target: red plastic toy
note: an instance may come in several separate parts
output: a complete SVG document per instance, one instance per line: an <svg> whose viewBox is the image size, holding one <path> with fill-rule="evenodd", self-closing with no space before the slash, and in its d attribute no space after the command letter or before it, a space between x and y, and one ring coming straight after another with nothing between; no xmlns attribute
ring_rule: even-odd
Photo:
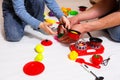
<svg viewBox="0 0 120 80"><path fill-rule="evenodd" d="M103 61L103 57L100 55L94 54L91 58L91 62L96 65L100 65Z"/></svg>
<svg viewBox="0 0 120 80"><path fill-rule="evenodd" d="M52 41L51 41L47 39L44 40L40 43L45 46L49 46L52 45Z"/></svg>
<svg viewBox="0 0 120 80"><path fill-rule="evenodd" d="M41 62L35 61L30 61L32 62L28 62L28 63L24 65L23 69L24 73L28 75L33 76L37 75L43 72L45 68L45 67Z"/></svg>
<svg viewBox="0 0 120 80"><path fill-rule="evenodd" d="M79 6L79 11L84 11L88 8L86 6Z"/></svg>
<svg viewBox="0 0 120 80"><path fill-rule="evenodd" d="M68 35L71 39L75 40L79 40L80 36L81 33L77 31L73 30L68 30Z"/></svg>
<svg viewBox="0 0 120 80"><path fill-rule="evenodd" d="M92 45L91 44L90 40L89 42L85 42L79 41L78 42L71 44L69 47L71 51L75 50L78 54L80 56L88 55L97 54L102 54L104 52L104 48L102 44L96 45L98 46L94 45L96 46ZM92 43L93 43L93 42L92 41Z"/></svg>
<svg viewBox="0 0 120 80"><path fill-rule="evenodd" d="M91 66L95 68L100 69L101 67L102 66L91 63L87 62L83 59L81 58L77 58L75 62L77 62L81 64L85 64Z"/></svg>
<svg viewBox="0 0 120 80"><path fill-rule="evenodd" d="M66 29L68 33L67 35L72 39L76 41L79 40L80 36L81 33L75 30L67 29L66 27ZM65 24L59 24L58 27L57 31L58 33L58 38L62 37L64 35L65 31L62 29L65 28Z"/></svg>

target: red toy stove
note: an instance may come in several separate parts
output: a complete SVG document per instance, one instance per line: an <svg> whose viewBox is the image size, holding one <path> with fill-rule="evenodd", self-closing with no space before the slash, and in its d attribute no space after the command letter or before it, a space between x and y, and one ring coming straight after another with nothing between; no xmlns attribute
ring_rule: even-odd
<svg viewBox="0 0 120 80"><path fill-rule="evenodd" d="M94 44L96 43L90 42L92 41L86 42L78 41L78 42L71 44L69 47L71 51L75 50L78 54L80 56L88 55L97 54L102 54L104 51L104 46L100 44L98 46L98 43Z"/></svg>

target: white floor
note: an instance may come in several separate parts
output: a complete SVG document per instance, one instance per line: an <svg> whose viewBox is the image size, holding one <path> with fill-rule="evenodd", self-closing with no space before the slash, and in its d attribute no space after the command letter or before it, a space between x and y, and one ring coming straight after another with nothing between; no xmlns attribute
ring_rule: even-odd
<svg viewBox="0 0 120 80"><path fill-rule="evenodd" d="M4 38L3 23L2 16L0 18L0 61L0 80L81 80L95 80L94 76L93 76L83 69L80 65L81 64L75 63L75 62L68 59L68 55L70 51L68 46L61 45L60 43L55 40L54 40L53 36L47 36L40 33L32 30L29 26L25 28L26 33L22 40L19 42L7 42ZM96 31L92 32L92 34L93 36L101 38L103 41L103 43L102 43L105 48L105 50L103 54L102 55L104 59L108 58L110 55L111 60L109 62L107 66L102 66L102 64L100 69L98 69L92 67L88 67L98 76L102 76L106 79L104 80L120 80L120 62L119 64L120 58L119 50L120 48L120 44L115 42L111 41L104 32L100 31ZM44 58L42 62L45 66L45 69L43 73L35 76L29 76L23 73L23 66L27 63L34 60L34 59L37 54L34 50L35 46L41 42L41 38L50 39L53 43L51 46L47 47L45 47L45 51L43 52ZM89 7L91 6L88 1L89 0L57 0L57 1L61 7L69 7L75 10L77 10L78 6L80 5L84 5ZM82 58L85 58L88 62L91 56L92 55L88 56L82 56ZM86 34L83 39L88 40L89 37ZM0 13L1 16L2 14L3 13ZM1 7L0 10L1 12Z"/></svg>

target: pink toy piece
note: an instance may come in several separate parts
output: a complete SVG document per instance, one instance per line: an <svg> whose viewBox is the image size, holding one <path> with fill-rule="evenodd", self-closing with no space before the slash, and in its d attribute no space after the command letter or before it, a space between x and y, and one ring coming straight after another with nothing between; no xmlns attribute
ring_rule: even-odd
<svg viewBox="0 0 120 80"><path fill-rule="evenodd" d="M24 65L23 69L24 73L28 75L33 76L37 75L43 72L45 68L45 67L41 62L35 61L30 61L32 62L28 62L28 63Z"/></svg>
<svg viewBox="0 0 120 80"><path fill-rule="evenodd" d="M54 36L54 39L58 41L58 36Z"/></svg>

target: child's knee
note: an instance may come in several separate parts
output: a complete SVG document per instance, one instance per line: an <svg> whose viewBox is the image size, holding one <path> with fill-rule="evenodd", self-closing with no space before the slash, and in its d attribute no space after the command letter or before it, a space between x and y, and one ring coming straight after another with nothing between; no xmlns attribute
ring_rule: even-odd
<svg viewBox="0 0 120 80"><path fill-rule="evenodd" d="M23 35L6 35L6 40L12 42L18 42L22 39Z"/></svg>

